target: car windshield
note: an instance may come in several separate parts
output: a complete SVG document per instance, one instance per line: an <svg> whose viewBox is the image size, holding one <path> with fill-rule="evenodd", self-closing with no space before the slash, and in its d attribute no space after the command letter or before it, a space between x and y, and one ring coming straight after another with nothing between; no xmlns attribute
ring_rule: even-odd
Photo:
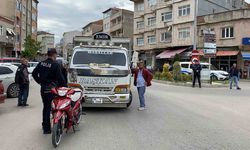
<svg viewBox="0 0 250 150"><path fill-rule="evenodd" d="M211 70L219 70L213 65L211 65Z"/></svg>
<svg viewBox="0 0 250 150"><path fill-rule="evenodd" d="M121 52L117 52L94 50L90 50L88 51L80 51L76 52L73 58L73 64L76 65L82 65L97 64L97 66L126 66L126 58L125 54Z"/></svg>

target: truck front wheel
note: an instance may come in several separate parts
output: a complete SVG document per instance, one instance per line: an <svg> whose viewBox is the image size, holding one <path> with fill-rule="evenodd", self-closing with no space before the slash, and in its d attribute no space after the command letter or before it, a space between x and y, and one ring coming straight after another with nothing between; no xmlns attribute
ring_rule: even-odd
<svg viewBox="0 0 250 150"><path fill-rule="evenodd" d="M127 103L127 108L129 108L132 102L133 97L132 92L131 90L130 92L130 93L129 97L130 95L129 99L130 99L129 103Z"/></svg>

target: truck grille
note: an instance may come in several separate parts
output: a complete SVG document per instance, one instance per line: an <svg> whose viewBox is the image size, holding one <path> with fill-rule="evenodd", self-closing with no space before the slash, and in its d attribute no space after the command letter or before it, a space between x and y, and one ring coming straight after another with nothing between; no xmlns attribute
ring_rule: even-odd
<svg viewBox="0 0 250 150"><path fill-rule="evenodd" d="M85 91L91 93L111 93L113 91L113 87L85 87Z"/></svg>

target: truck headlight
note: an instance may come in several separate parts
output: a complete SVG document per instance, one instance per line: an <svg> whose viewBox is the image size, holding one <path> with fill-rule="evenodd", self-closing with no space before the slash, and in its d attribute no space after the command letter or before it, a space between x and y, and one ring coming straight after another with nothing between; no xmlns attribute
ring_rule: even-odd
<svg viewBox="0 0 250 150"><path fill-rule="evenodd" d="M130 85L120 85L116 86L116 87L114 91L116 94L126 94L130 92Z"/></svg>

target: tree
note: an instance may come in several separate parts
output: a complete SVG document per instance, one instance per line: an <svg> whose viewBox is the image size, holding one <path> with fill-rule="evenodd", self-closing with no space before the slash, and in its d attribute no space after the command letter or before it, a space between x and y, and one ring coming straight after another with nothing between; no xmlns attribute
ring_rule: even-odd
<svg viewBox="0 0 250 150"><path fill-rule="evenodd" d="M180 62L176 61L173 66L173 77L175 81L181 81L181 69Z"/></svg>
<svg viewBox="0 0 250 150"><path fill-rule="evenodd" d="M30 35L26 37L24 44L24 50L21 54L22 57L25 57L31 60L34 60L35 59L37 55L37 52L40 48L41 50L41 42L37 42L36 40L32 39L32 38Z"/></svg>
<svg viewBox="0 0 250 150"><path fill-rule="evenodd" d="M173 64L177 61L180 61L181 59L179 54L176 54L173 59L172 65Z"/></svg>

